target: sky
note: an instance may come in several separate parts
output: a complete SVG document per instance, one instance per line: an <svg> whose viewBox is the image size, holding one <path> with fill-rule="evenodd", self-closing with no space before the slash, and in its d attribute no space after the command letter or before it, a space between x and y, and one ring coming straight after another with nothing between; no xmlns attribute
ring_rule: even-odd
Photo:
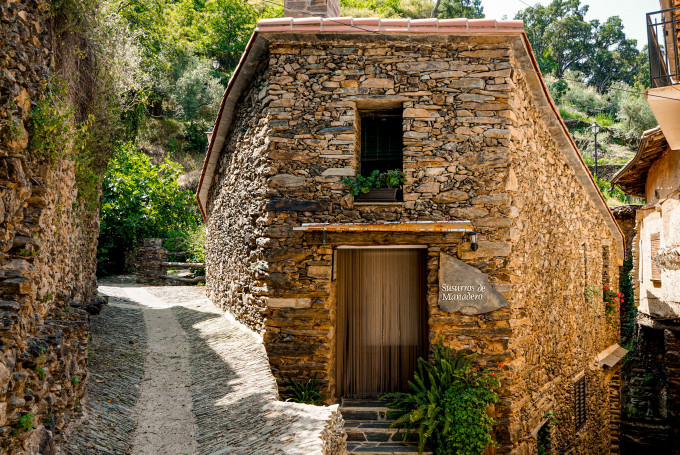
<svg viewBox="0 0 680 455"><path fill-rule="evenodd" d="M589 5L587 20L597 19L603 22L609 17L617 15L622 19L626 36L637 40L640 49L647 43L647 37L645 24L646 18L646 13L660 10L659 0L581 0L581 5ZM529 5L541 4L548 5L552 0L481 0L486 17L500 19L505 15L510 19L514 18L515 14Z"/></svg>

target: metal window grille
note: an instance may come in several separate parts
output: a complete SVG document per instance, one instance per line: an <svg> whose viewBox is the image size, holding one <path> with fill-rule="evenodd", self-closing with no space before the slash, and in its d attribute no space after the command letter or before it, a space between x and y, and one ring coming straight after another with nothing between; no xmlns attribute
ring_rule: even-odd
<svg viewBox="0 0 680 455"><path fill-rule="evenodd" d="M587 416L586 409L586 380L585 376L574 382L574 394L575 416L575 427L576 431L580 430L585 424Z"/></svg>
<svg viewBox="0 0 680 455"><path fill-rule="evenodd" d="M361 119L361 174L367 176L375 170L384 171L403 168L403 142L402 113L401 109L386 111L376 111L362 114Z"/></svg>

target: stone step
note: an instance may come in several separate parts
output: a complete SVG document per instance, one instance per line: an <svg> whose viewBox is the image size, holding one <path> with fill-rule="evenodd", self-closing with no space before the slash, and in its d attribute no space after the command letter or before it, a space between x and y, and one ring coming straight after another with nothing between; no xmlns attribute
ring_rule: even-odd
<svg viewBox="0 0 680 455"><path fill-rule="evenodd" d="M418 455L418 449L416 444L415 444L380 442L349 442L348 440L347 447L348 454L377 455L387 455L396 454L403 455ZM421 453L424 455L433 455L433 452L426 449Z"/></svg>
<svg viewBox="0 0 680 455"><path fill-rule="evenodd" d="M345 430L348 436L348 441L357 442L402 442L406 435L404 431L398 428L391 428L390 426L393 421L389 420L382 421L370 420L345 420ZM412 442L418 440L418 433L412 431L408 436L407 441Z"/></svg>
<svg viewBox="0 0 680 455"><path fill-rule="evenodd" d="M391 410L386 407L382 401L376 400L347 399L343 398L339 409L345 420L380 420L378 421L388 420L387 413Z"/></svg>

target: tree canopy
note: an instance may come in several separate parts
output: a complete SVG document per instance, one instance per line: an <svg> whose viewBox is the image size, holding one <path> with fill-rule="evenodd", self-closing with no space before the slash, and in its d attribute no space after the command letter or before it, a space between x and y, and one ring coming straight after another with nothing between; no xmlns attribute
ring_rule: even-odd
<svg viewBox="0 0 680 455"><path fill-rule="evenodd" d="M636 84L646 85L647 69L646 56L637 49L637 40L626 38L621 19L617 16L612 16L602 23L597 20L586 21L585 17L588 11L588 5L581 5L580 0L553 0L548 6L537 4L520 11L514 18L524 20L526 31L542 72L562 78L567 71L571 70L580 72L585 80L602 92L609 88L614 81L624 82L632 86Z"/></svg>

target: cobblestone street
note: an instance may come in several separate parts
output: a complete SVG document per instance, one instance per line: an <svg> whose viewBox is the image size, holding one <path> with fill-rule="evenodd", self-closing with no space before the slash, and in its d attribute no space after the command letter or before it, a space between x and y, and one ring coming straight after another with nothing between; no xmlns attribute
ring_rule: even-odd
<svg viewBox="0 0 680 455"><path fill-rule="evenodd" d="M275 383L269 370L265 352L258 335L239 324L212 305L202 287L141 287L119 280L100 283L99 292L109 297L109 304L93 321L89 358L89 374L79 416L65 430L56 451L61 454L133 455L156 454L322 454L322 433L332 413L331 409L278 401Z"/></svg>

